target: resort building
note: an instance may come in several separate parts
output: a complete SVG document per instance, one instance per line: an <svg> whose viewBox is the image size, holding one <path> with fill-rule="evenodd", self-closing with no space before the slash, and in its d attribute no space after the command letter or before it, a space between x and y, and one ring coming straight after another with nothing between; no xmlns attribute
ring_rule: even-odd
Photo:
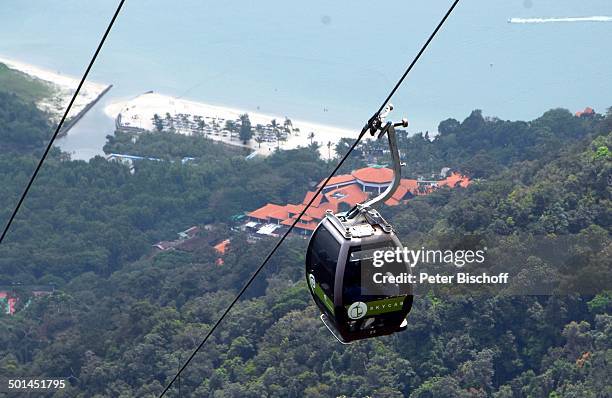
<svg viewBox="0 0 612 398"><path fill-rule="evenodd" d="M230 239L226 239L213 246L214 250L222 257L217 257L216 264L219 265L223 265L224 263L222 256L226 254L230 245Z"/></svg>
<svg viewBox="0 0 612 398"><path fill-rule="evenodd" d="M594 116L595 114L595 113L594 109L590 107L586 107L585 109L581 111L577 111L575 114L576 117L583 117Z"/></svg>
<svg viewBox="0 0 612 398"><path fill-rule="evenodd" d="M197 239L197 235L202 230L197 226L192 226L186 230L177 233L178 239L171 241L161 241L153 244L153 248L159 251L166 251L174 249L183 249L187 251L191 248L193 242Z"/></svg>
<svg viewBox="0 0 612 398"><path fill-rule="evenodd" d="M362 203L370 197L383 192L391 184L393 173L391 169L383 167L368 167L356 170L350 174L340 175L332 177L295 227L297 231L307 234L315 229L318 224L323 218L327 210L337 213L349 210L358 203ZM274 229L278 227L291 225L297 217L314 196L315 192L310 191L306 195L302 203L282 205L269 203L262 207L247 214L252 228L265 229ZM402 179L399 187L392 197L385 202L389 206L399 205L416 196L428 194L439 187L445 186L454 187L467 187L470 183L470 179L457 173L452 173L443 180ZM324 180L316 187L319 188Z"/></svg>
<svg viewBox="0 0 612 398"><path fill-rule="evenodd" d="M161 159L148 157L144 157L132 155L111 153L105 158L109 161L113 161L125 164L133 167L134 162L144 160L157 161L161 161Z"/></svg>

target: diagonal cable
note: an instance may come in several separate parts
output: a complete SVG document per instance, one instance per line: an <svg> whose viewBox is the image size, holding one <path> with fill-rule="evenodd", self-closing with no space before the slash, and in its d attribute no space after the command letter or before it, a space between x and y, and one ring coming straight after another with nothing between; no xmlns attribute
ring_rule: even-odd
<svg viewBox="0 0 612 398"><path fill-rule="evenodd" d="M414 66L443 25L452 12L460 0L455 0L450 7L426 41L412 61L407 68L387 97L381 105L379 109L375 115L380 114L385 106L390 100L401 85Z"/></svg>
<svg viewBox="0 0 612 398"><path fill-rule="evenodd" d="M0 244L2 243L8 232L27 195L46 159L60 131L63 126L68 115L98 56L106 39L110 32L124 4L125 0L120 0L115 12L106 29L87 67L63 115L34 171L17 204L11 214L0 236Z"/></svg>
<svg viewBox="0 0 612 398"><path fill-rule="evenodd" d="M164 389L159 397L163 397L180 375L187 367L195 356L207 341L255 279L262 270L296 225L301 219L317 197L346 160L370 128L373 121L377 119L380 113L407 76L452 12L460 0L455 0L415 57L390 93L382 104L379 109L364 127L355 141L337 165L316 191L304 208L294 220L288 229L282 236L248 280L211 328L202 341L189 357L183 365Z"/></svg>

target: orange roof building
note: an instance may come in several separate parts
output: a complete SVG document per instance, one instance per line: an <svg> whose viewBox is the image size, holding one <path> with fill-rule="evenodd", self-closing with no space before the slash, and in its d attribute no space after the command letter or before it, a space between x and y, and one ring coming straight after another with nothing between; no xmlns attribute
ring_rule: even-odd
<svg viewBox="0 0 612 398"><path fill-rule="evenodd" d="M226 239L222 241L214 246L215 251L220 254L225 254L226 252L229 247L230 241L230 239Z"/></svg>
<svg viewBox="0 0 612 398"><path fill-rule="evenodd" d="M295 226L296 230L306 234L314 230L320 221L325 217L325 213L329 210L335 213L349 210L357 204L366 201L370 196L377 195L385 190L392 181L393 173L391 169L383 167L368 167L355 170L350 174L339 175L331 178L300 220ZM405 202L415 196L428 194L440 186L448 186L452 188L459 186L466 187L470 184L469 178L454 172L444 180L436 181L430 181L410 179L401 179L400 185L392 197L384 203L390 206L394 206ZM314 196L315 192L308 191L301 204L288 204L284 206L270 203L247 214L253 220L266 223L290 226ZM320 188L325 181L321 181L316 188Z"/></svg>
<svg viewBox="0 0 612 398"><path fill-rule="evenodd" d="M229 247L230 243L230 239L226 239L215 245L214 244L214 249L220 256L224 255L227 251ZM224 264L224 261L222 257L218 257L215 262L219 266Z"/></svg>
<svg viewBox="0 0 612 398"><path fill-rule="evenodd" d="M448 186L452 188L459 186L464 188L468 186L470 183L470 181L468 177L463 176L458 173L453 173L445 179L438 182L439 186Z"/></svg>
<svg viewBox="0 0 612 398"><path fill-rule="evenodd" d="M382 167L368 167L359 169L352 172L351 175L357 180L362 183L377 184L389 184L393 177L393 172L391 169Z"/></svg>
<svg viewBox="0 0 612 398"><path fill-rule="evenodd" d="M586 107L583 111L579 111L575 113L575 116L578 117L587 116L591 116L595 114L595 113L594 109L590 107Z"/></svg>
<svg viewBox="0 0 612 398"><path fill-rule="evenodd" d="M337 188L341 186L350 184L354 183L355 178L350 174L346 174L342 175L332 176L326 185L325 189L332 189ZM324 181L322 181L317 185L317 189L318 188L322 185Z"/></svg>
<svg viewBox="0 0 612 398"><path fill-rule="evenodd" d="M269 203L264 206L252 212L248 213L249 217L260 220L265 221L270 220L271 216L276 214L279 212L285 211L286 213L285 206L278 205Z"/></svg>

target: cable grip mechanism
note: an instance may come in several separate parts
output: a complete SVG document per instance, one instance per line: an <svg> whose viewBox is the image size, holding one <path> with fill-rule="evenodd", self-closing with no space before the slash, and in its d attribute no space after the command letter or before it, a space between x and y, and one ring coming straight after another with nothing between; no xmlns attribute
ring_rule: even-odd
<svg viewBox="0 0 612 398"><path fill-rule="evenodd" d="M377 139L381 139L386 134L388 139L392 163L393 177L390 185L379 195L361 204L357 204L347 213L346 218L351 219L361 212L366 211L371 207L380 202L384 202L393 196L400 184L401 178L401 169L402 165L399 154L395 127L408 127L408 121L405 117L400 122L394 123L389 121L385 123L385 119L393 109L393 105L388 103L379 114L375 114L368 122L365 128L370 131L370 135L374 136L378 133Z"/></svg>

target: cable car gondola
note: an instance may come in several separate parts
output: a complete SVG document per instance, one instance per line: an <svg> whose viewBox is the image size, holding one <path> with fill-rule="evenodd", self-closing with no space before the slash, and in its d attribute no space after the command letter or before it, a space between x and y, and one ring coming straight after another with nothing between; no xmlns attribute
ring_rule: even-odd
<svg viewBox="0 0 612 398"><path fill-rule="evenodd" d="M390 198L399 186L401 178L401 166L394 127L409 125L405 119L395 124L388 122L382 127L384 117L381 113L368 127L372 136L379 132L378 139L387 134L392 159L394 176L391 183L384 192L372 199L356 206L347 212L335 214L329 210L311 236L306 256L306 278L313 298L321 312L321 319L332 334L344 345L356 340L391 334L405 329L407 325L406 317L412 306L413 299L411 286L407 284L376 284L371 280L375 271L398 275L411 272L406 262L386 262L382 268L373 267L373 253L378 250L391 250L402 249L401 243L395 234L392 227L372 206ZM394 108L389 104L384 115Z"/></svg>

